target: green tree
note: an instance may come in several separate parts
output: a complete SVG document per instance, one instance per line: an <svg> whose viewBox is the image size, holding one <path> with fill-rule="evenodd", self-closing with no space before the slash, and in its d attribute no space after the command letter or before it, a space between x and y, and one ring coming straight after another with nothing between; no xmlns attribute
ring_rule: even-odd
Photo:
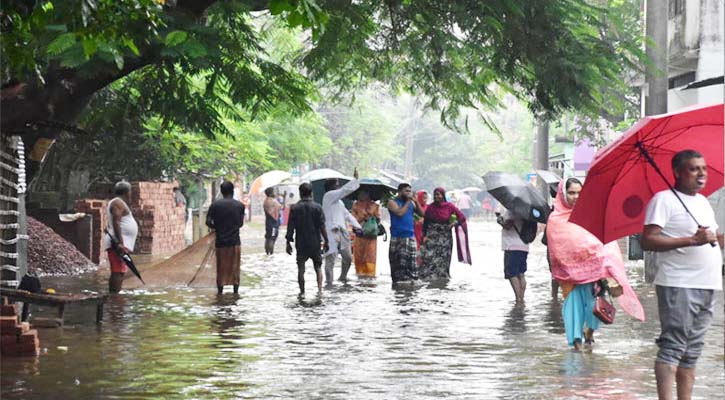
<svg viewBox="0 0 725 400"><path fill-rule="evenodd" d="M400 156L402 148L395 143L395 133L401 128L402 124L399 115L400 111L390 96L385 94L367 91L343 104L333 104L327 103L320 106L318 111L325 119L325 125L329 133L331 144L329 152L315 164L320 164L341 171L352 171L353 167L357 167L362 176L369 175L373 177L376 173L375 169L395 162Z"/></svg>
<svg viewBox="0 0 725 400"><path fill-rule="evenodd" d="M428 96L430 108L442 110L444 122L454 126L462 107L496 107L500 100L494 86L528 100L532 109L553 115L569 108L598 109L602 106L601 89L615 80L629 58L601 37L607 13L580 0L513 0L505 2L455 1L357 1L269 0L226 1L200 0L155 1L71 0L64 2L10 0L2 3L2 49L7 60L2 71L4 85L0 128L4 133L23 132L29 149L42 137L57 138L59 123L73 124L96 92L131 73L139 83L139 110L152 110L165 120L191 131L211 135L228 132L224 118L242 120L244 115L256 116L284 103L294 112L309 110L310 83L299 72L276 62L260 48L259 27L254 25L251 12L267 10L291 27L310 32L310 44L301 60L309 77L344 93L380 81L410 92ZM239 107L249 111L240 116ZM203 80L202 86L190 77Z"/></svg>

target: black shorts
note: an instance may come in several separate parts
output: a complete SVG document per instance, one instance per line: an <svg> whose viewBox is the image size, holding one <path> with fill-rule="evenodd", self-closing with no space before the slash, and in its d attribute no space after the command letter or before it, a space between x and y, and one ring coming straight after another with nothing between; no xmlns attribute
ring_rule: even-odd
<svg viewBox="0 0 725 400"><path fill-rule="evenodd" d="M301 250L297 249L297 258L296 256L298 268L300 265L304 267L305 262L309 259L311 259L315 268L316 269L321 267L322 263L322 255L319 249L312 249L300 251Z"/></svg>
<svg viewBox="0 0 725 400"><path fill-rule="evenodd" d="M265 239L270 240L276 240L279 234L279 222L267 216L265 220Z"/></svg>

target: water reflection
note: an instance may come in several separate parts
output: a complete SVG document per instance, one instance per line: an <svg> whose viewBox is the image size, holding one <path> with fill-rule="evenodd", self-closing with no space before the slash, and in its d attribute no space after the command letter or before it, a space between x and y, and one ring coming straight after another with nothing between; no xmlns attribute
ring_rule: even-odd
<svg viewBox="0 0 725 400"><path fill-rule="evenodd" d="M614 325L603 327L592 352L572 352L566 345L559 301L551 301L548 270L542 247L533 246L525 305L515 306L508 282L501 278L500 232L495 224L471 224L474 266L453 263L451 280L391 286L385 243L379 246L378 278L336 283L332 290L298 296L294 258L279 253L271 256L244 254L241 294L216 296L216 289L134 289L109 299L103 324L97 327L82 309L68 308L66 328L40 330L41 346L48 349L46 356L27 359L2 358L0 381L3 399L147 398L210 399L228 398L363 399L377 398L554 399L656 399L652 366L656 348L653 341L658 329L655 300L648 285L635 286L650 317L645 324L620 316ZM723 363L723 314L717 313L699 366L695 395L702 399L720 398L725 390ZM54 286L70 291L104 286L105 282L94 277L58 283ZM628 270L632 282L641 281L640 265Z"/></svg>
<svg viewBox="0 0 725 400"><path fill-rule="evenodd" d="M525 303L517 303L512 306L510 311L506 314L502 328L502 335L515 335L525 333L527 329L526 326L526 317L527 311Z"/></svg>
<svg viewBox="0 0 725 400"><path fill-rule="evenodd" d="M546 315L545 319L546 321L547 331L555 335L565 335L565 329L562 317L562 303L556 299L550 299L546 306Z"/></svg>

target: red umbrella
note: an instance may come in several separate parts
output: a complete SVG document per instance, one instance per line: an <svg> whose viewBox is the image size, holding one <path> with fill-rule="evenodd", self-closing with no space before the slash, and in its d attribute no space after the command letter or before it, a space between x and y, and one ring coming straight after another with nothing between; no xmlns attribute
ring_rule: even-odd
<svg viewBox="0 0 725 400"><path fill-rule="evenodd" d="M700 193L707 196L723 186L724 143L723 104L691 107L677 112L642 118L619 138L597 152L586 178L586 182L569 221L584 227L604 243L642 231L647 204L654 194L672 187L674 180L670 165L672 156L679 151L687 149L695 150L702 153L708 165L708 178L706 186Z"/></svg>

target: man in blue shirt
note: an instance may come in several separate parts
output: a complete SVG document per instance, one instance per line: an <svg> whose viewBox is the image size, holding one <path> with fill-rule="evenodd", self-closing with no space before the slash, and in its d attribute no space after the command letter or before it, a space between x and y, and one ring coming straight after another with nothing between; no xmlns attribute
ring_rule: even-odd
<svg viewBox="0 0 725 400"><path fill-rule="evenodd" d="M388 209L390 213L391 221L391 237L389 249L389 259L392 281L395 283L403 281L411 281L417 279L418 275L416 259L416 244L414 232L414 225L413 212L422 215L423 213L413 194L411 185L406 183L401 183L398 187L398 193L397 197L388 201Z"/></svg>

